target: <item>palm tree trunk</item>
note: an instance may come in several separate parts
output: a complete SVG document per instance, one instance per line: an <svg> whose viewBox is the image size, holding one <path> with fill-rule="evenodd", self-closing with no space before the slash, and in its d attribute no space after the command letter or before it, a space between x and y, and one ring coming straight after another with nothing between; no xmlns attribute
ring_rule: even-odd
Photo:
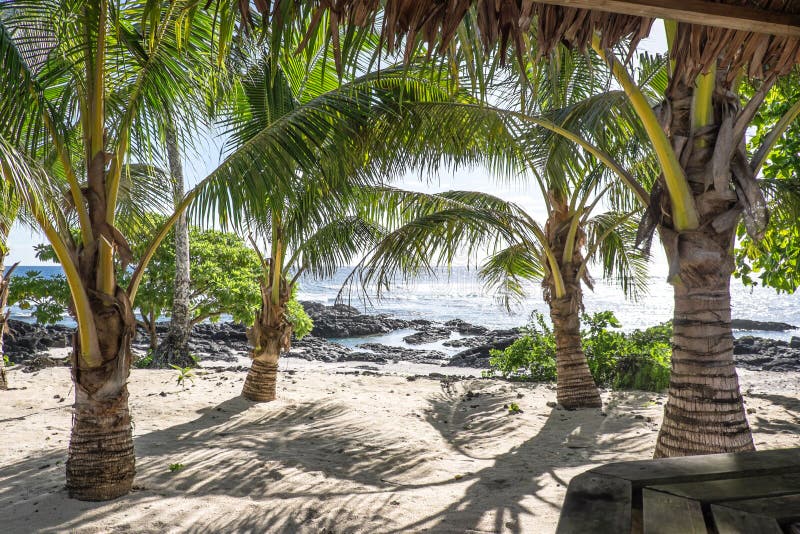
<svg viewBox="0 0 800 534"><path fill-rule="evenodd" d="M86 105L81 114L85 155L86 186L81 191L85 204L87 218L80 217L83 238L78 245L69 239L72 255L60 254L62 265L69 261L78 272L81 288L71 286L78 324L78 332L74 335L71 371L75 393L73 421L66 465L66 486L70 496L82 500L108 500L130 493L135 473L135 463L127 384L132 359L131 342L135 334L135 319L128 294L116 284L114 256L130 257L131 252L123 236L114 226L118 190L116 180L108 181L108 167L119 169L126 155L122 148L117 155L105 151L114 144L107 139L105 111L105 61L107 29L107 0L94 3L85 14L87 43L93 43L95 51L86 62ZM91 19L97 15L97 24L93 26Z"/></svg>
<svg viewBox="0 0 800 534"><path fill-rule="evenodd" d="M672 370L669 392L663 423L659 433L655 457L665 457L724 452L738 452L754 450L754 444L746 417L733 358L733 337L731 331L731 318L729 278L721 275L715 287L689 288L676 285L674 302Z"/></svg>
<svg viewBox="0 0 800 534"><path fill-rule="evenodd" d="M266 402L275 400L278 362L281 351L289 351L292 332L292 327L286 318L286 304L290 298L291 292L284 280L281 280L281 288L278 304L273 304L271 288L261 284L262 305L257 315L253 327L248 330L248 337L254 348L252 354L253 362L244 384L242 395L247 399L258 402Z"/></svg>
<svg viewBox="0 0 800 534"><path fill-rule="evenodd" d="M182 367L194 366L195 362L191 357L189 351L189 342L192 326L190 308L190 251L188 222L185 214L182 214L175 223L174 231L175 237L175 263L176 267L171 318L167 335L154 352L153 367L166 367L172 364ZM168 127L166 133L166 142L170 171L174 186L175 205L183 199L185 192L184 179L178 141L174 128Z"/></svg>
<svg viewBox="0 0 800 534"><path fill-rule="evenodd" d="M275 400L278 363L280 348L277 336L271 336L267 339L263 340L258 349L254 349L252 356L253 362L245 380L242 395L247 399L258 402L267 402Z"/></svg>
<svg viewBox="0 0 800 534"><path fill-rule="evenodd" d="M587 360L581 344L579 309L573 294L563 298L551 298L549 304L551 317L556 344L557 356L557 402L568 409L600 407L602 404L598 389L590 372Z"/></svg>
<svg viewBox="0 0 800 534"><path fill-rule="evenodd" d="M8 390L8 379L4 364L4 336L7 326L8 313L6 309L8 297L9 285L9 281L5 275L5 268L4 263L5 259L5 255L0 248L0 390Z"/></svg>
<svg viewBox="0 0 800 534"><path fill-rule="evenodd" d="M690 123L693 88L674 83L669 94L673 120L671 130L674 146L683 146L678 152L692 190L700 219L698 230L675 232L671 216L663 217L658 227L670 264L670 281L674 288L674 302L672 370L668 398L655 452L655 457L664 457L754 450L751 432L747 421L734 363L730 299L730 278L734 267L733 252L735 232L745 194L742 190L743 178L735 178L735 163L742 155L743 140L731 139L731 135L720 135L724 124L734 122L739 110L739 98L722 84L723 75L718 75L713 100L713 124L692 140ZM733 154L729 160L722 160L714 154ZM725 166L720 173L720 160Z"/></svg>
<svg viewBox="0 0 800 534"><path fill-rule="evenodd" d="M82 360L77 357L81 350L78 335L74 336L72 362L72 376L75 387L75 399L73 423L66 469L66 484L70 496L82 500L96 501L109 500L127 494L131 489L135 472L135 463L127 385L131 361L130 345L135 323L130 303L122 290L118 288L115 297L92 298L92 306L103 364L97 368L82 367Z"/></svg>
<svg viewBox="0 0 800 534"><path fill-rule="evenodd" d="M149 339L149 348L152 352L157 348L158 344L156 325L155 321L150 318L143 316L143 319L141 323L147 331Z"/></svg>

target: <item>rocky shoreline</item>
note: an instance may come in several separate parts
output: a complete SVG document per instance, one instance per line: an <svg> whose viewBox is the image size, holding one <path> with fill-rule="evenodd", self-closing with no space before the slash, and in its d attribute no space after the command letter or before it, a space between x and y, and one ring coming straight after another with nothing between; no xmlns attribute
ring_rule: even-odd
<svg viewBox="0 0 800 534"><path fill-rule="evenodd" d="M313 334L294 342L289 355L312 361L335 362L364 362L378 365L393 362L406 362L458 367L488 368L490 349L504 349L520 336L520 329L493 330L456 319L445 323L423 320L404 320L384 314L380 315L363 314L358 309L344 305L328 306L314 302L303 302L304 307L315 323ZM50 349L70 347L73 329L63 325L43 326L12 320L5 338L5 352L12 364L20 364L25 368L35 369L61 363L48 358L45 353ZM800 337L794 337L789 341L747 336L734 340L734 353L738 366L749 370L800 371ZM248 354L249 347L243 325L219 322L199 324L194 327L189 349L203 361L222 361L231 363ZM393 333L401 330L413 331L402 337L406 347L367 342L349 348L335 340ZM747 330L786 331L796 327L783 323L769 323L734 319L734 328ZM134 348L143 353L148 349L148 336L140 329L134 341ZM450 354L441 350L421 347L436 342L449 349L463 349ZM159 335L166 334L166 326L159 327Z"/></svg>

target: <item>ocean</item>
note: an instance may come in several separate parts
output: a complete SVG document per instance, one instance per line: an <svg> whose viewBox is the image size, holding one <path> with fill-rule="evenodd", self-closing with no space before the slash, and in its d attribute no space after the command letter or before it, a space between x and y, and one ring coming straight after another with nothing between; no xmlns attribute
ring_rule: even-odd
<svg viewBox="0 0 800 534"><path fill-rule="evenodd" d="M385 313L406 319L425 319L442 322L456 318L492 328L509 328L526 324L532 311L539 311L547 315L547 307L541 296L540 285L530 284L529 296L520 306L509 313L479 282L474 269L455 267L448 272L440 271L435 277L425 276L410 284L399 284L379 299L361 299L357 289L342 294L343 301L368 313ZM653 276L650 281L648 294L635 301L627 300L617 286L596 280L594 291L585 290L584 302L587 313L612 309L626 331L644 328L672 319L672 289L663 276ZM772 289L760 287L744 287L735 278L732 282L733 318L783 322L800 326L800 294L790 295L778 294ZM317 280L307 277L301 278L298 298L332 305L335 301L350 270L342 268L331 279ZM757 332L737 331L735 335L756 335L787 340L799 332ZM16 273L22 274L28 270L37 270L49 276L62 272L60 266L19 266ZM30 313L12 306L10 318L31 321ZM63 324L75 324L67 318Z"/></svg>

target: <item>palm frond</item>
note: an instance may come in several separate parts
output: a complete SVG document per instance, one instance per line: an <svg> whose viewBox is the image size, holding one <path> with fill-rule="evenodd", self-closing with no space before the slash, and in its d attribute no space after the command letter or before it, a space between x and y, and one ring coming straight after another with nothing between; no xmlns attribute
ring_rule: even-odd
<svg viewBox="0 0 800 534"><path fill-rule="evenodd" d="M164 170L149 165L139 164L130 164L123 169L117 213L117 226L124 235L133 236L151 236L164 220L174 209L172 180Z"/></svg>
<svg viewBox="0 0 800 534"><path fill-rule="evenodd" d="M531 281L544 279L547 270L543 263L541 249L533 243L515 243L487 258L480 267L479 276L484 282L496 295L499 302L509 311L522 302L528 295L527 289Z"/></svg>
<svg viewBox="0 0 800 534"><path fill-rule="evenodd" d="M524 213L518 206L488 194L470 191L451 191L435 194L413 192L383 188L379 192L380 207L375 206L373 216L383 217L380 221L391 229L360 263L351 278L359 281L363 287L374 287L378 297L399 280L409 281L421 274L436 275L437 266L451 265L455 260L469 261L481 253L493 253L514 240L521 241L519 236L525 234L528 222Z"/></svg>
<svg viewBox="0 0 800 534"><path fill-rule="evenodd" d="M649 254L634 246L638 226L631 213L608 212L599 215L586 222L588 257L600 264L605 279L614 280L626 296L637 299L646 294L649 280L648 272Z"/></svg>
<svg viewBox="0 0 800 534"><path fill-rule="evenodd" d="M375 246L384 233L384 228L373 222L358 216L352 216L334 220L317 229L313 234L305 238L294 253L291 261L287 263L287 268L297 272L305 272L317 278L325 278L333 276L338 268L349 264Z"/></svg>

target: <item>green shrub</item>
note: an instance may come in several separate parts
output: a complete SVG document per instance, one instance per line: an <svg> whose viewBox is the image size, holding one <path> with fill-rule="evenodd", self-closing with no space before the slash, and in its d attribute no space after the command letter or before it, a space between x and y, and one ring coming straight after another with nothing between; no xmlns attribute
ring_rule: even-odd
<svg viewBox="0 0 800 534"><path fill-rule="evenodd" d="M490 354L490 365L492 372L498 373L505 378L513 378L534 381L553 381L556 377L556 347L554 337L542 314L537 312L533 312L528 326L524 328L524 335L505 349L501 350L491 349Z"/></svg>
<svg viewBox="0 0 800 534"><path fill-rule="evenodd" d="M668 388L671 368L671 346L672 326L670 322L642 330L636 330L627 335L628 341L627 351L619 358L616 375L612 384L615 389L633 389L649 391L661 391Z"/></svg>
<svg viewBox="0 0 800 534"><path fill-rule="evenodd" d="M636 389L650 391L663 391L669 385L672 326L669 322L643 330L637 330L627 334L611 329L622 326L611 311L606 311L590 315L584 314L581 319L586 327L581 333L583 349L587 357L588 365L596 383L618 389ZM556 379L556 348L554 335L541 313L533 312L531 322L524 330L524 335L506 349L491 351L489 376L499 375L506 378L535 381L552 381Z"/></svg>
<svg viewBox="0 0 800 534"><path fill-rule="evenodd" d="M583 314L581 320L587 328L581 331L582 346L587 359L591 374L599 385L607 386L612 384L617 370L617 361L620 355L626 354L628 341L622 332L609 330L609 327L618 329L621 325L611 310L592 314Z"/></svg>
<svg viewBox="0 0 800 534"><path fill-rule="evenodd" d="M631 389L647 391L662 391L669 386L670 370L670 355L671 349L668 345L661 347L653 347L649 354L631 354L621 357L618 363L618 371L612 384L615 389Z"/></svg>
<svg viewBox="0 0 800 534"><path fill-rule="evenodd" d="M56 324L64 318L71 299L66 279L63 275L47 276L36 270L31 270L11 277L9 286L8 305L15 305L23 310L30 311L37 323L43 325Z"/></svg>
<svg viewBox="0 0 800 534"><path fill-rule="evenodd" d="M287 302L286 309L286 316L288 321L292 326L293 334L296 340L302 339L312 331L314 326L313 321L304 309L302 305L296 298L297 286L294 287L291 299Z"/></svg>
<svg viewBox="0 0 800 534"><path fill-rule="evenodd" d="M152 362L153 358L153 350L148 350L146 354L137 359L133 361L133 366L137 368L148 368Z"/></svg>

